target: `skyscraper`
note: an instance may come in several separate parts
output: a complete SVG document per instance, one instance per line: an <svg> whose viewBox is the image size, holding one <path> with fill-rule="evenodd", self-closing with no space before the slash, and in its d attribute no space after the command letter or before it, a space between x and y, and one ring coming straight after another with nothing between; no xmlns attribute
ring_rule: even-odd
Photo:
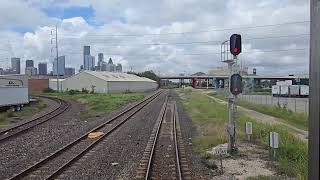
<svg viewBox="0 0 320 180"><path fill-rule="evenodd" d="M116 72L122 72L122 65L121 64L117 64L115 70L116 68Z"/></svg>
<svg viewBox="0 0 320 180"><path fill-rule="evenodd" d="M26 67L25 70L25 74L29 76L33 76L37 75L37 68L33 67Z"/></svg>
<svg viewBox="0 0 320 180"><path fill-rule="evenodd" d="M115 71L115 65L114 65L112 60L110 57L108 63L106 66L106 71L111 72Z"/></svg>
<svg viewBox="0 0 320 180"><path fill-rule="evenodd" d="M34 61L32 60L26 60L26 68L29 67L34 67Z"/></svg>
<svg viewBox="0 0 320 180"><path fill-rule="evenodd" d="M90 55L85 55L85 59L84 70L94 70L95 68L95 57Z"/></svg>
<svg viewBox="0 0 320 180"><path fill-rule="evenodd" d="M47 63L39 63L38 66L39 75L47 75Z"/></svg>
<svg viewBox="0 0 320 180"><path fill-rule="evenodd" d="M59 56L58 59L58 68L57 65L57 58L55 58L53 65L53 75L65 75L65 56Z"/></svg>
<svg viewBox="0 0 320 180"><path fill-rule="evenodd" d="M13 70L15 74L20 74L21 70L20 72L20 58L13 57L11 58L11 62L12 72Z"/></svg>
<svg viewBox="0 0 320 180"><path fill-rule="evenodd" d="M90 68L89 67L88 56L90 56L90 46L84 46L83 53L83 64L84 70L89 70Z"/></svg>
<svg viewBox="0 0 320 180"><path fill-rule="evenodd" d="M98 66L101 66L103 61L104 61L104 57L103 53L99 53L98 56ZM101 63L101 64L100 65L100 63Z"/></svg>
<svg viewBox="0 0 320 180"><path fill-rule="evenodd" d="M71 76L75 74L75 68L67 67L65 69L65 76Z"/></svg>

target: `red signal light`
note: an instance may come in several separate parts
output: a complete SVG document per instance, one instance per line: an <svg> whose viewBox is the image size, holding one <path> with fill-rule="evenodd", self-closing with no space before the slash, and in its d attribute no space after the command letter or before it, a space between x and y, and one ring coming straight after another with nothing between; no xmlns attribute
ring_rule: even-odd
<svg viewBox="0 0 320 180"><path fill-rule="evenodd" d="M239 52L238 51L238 48L234 48L233 51L235 53Z"/></svg>

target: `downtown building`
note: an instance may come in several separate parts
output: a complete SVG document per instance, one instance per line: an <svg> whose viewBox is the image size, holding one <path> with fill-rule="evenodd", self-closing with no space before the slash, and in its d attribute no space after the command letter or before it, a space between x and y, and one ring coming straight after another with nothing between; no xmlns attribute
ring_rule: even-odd
<svg viewBox="0 0 320 180"><path fill-rule="evenodd" d="M93 56L91 56L90 51L90 46L84 46L83 53L83 70L95 70L95 57Z"/></svg>
<svg viewBox="0 0 320 180"><path fill-rule="evenodd" d="M47 75L47 63L39 63L38 66L38 74L41 75Z"/></svg>
<svg viewBox="0 0 320 180"><path fill-rule="evenodd" d="M20 74L21 72L20 68L21 70L20 63L20 58L12 57L11 60L11 73L14 74Z"/></svg>
<svg viewBox="0 0 320 180"><path fill-rule="evenodd" d="M33 76L37 75L37 68L34 67L34 61L32 60L26 60L25 73L25 74L29 76Z"/></svg>
<svg viewBox="0 0 320 180"><path fill-rule="evenodd" d="M53 65L53 75L55 75L64 76L65 74L65 56L59 56L57 61L57 58L55 58Z"/></svg>

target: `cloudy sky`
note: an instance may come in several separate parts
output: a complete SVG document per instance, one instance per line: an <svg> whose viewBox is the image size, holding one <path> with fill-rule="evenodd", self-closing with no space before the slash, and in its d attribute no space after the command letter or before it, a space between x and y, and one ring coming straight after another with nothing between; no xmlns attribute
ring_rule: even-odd
<svg viewBox="0 0 320 180"><path fill-rule="evenodd" d="M132 69L136 71L152 70L157 73L169 75L185 72L189 74L199 71L206 72L210 69L224 65L220 59L220 44L229 38L231 34L238 33L242 35L243 43L243 52L239 57L239 63L252 69L253 67L257 68L258 74L303 74L308 73L309 21L309 0L303 0L166 0L159 1L147 0L18 0L0 0L0 67L6 68L10 67L10 57L18 57L22 58L22 73L24 68L26 59L32 59L36 62L48 62L51 70L54 53L51 42L51 31L57 24L59 41L59 54L66 56L66 65L77 68L83 63L82 50L84 45L91 45L91 54L96 56L100 52L104 53L105 59L110 57L117 63L122 63L125 71Z"/></svg>

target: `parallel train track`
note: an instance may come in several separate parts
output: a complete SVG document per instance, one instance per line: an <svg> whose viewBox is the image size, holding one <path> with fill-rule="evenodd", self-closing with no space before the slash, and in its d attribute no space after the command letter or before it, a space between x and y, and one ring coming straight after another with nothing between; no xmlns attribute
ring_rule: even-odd
<svg viewBox="0 0 320 180"><path fill-rule="evenodd" d="M37 126L54 118L66 111L70 106L71 105L67 102L63 100L56 98L52 97L38 96L41 97L53 100L57 102L58 102L59 105L55 108L49 112L42 115L41 116L25 122L14 126L4 130L0 132L0 143L5 141L20 134L29 130L36 126Z"/></svg>
<svg viewBox="0 0 320 180"><path fill-rule="evenodd" d="M192 179L191 174L187 160L186 156L180 128L177 116L178 116L175 101L169 100L172 98L168 97L162 107L162 108L147 145L142 158L139 165L135 179L143 180L154 179Z"/></svg>
<svg viewBox="0 0 320 180"><path fill-rule="evenodd" d="M136 114L153 101L164 92L162 91L157 91L157 92L131 107L123 111L117 115L96 127L85 133L80 137L68 144L62 147L56 151L50 154L46 157L42 159L18 173L8 179L53 179L60 175L64 171L71 165L79 159L101 141L109 135ZM102 134L95 138L88 138L89 133L102 132Z"/></svg>

